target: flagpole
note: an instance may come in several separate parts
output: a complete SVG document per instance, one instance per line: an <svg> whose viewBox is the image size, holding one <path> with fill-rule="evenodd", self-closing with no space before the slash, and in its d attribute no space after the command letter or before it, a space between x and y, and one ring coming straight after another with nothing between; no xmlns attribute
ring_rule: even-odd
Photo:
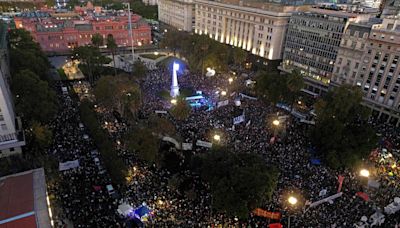
<svg viewBox="0 0 400 228"><path fill-rule="evenodd" d="M134 42L133 38L132 23L130 7L130 3L128 1L127 5L128 3L128 11L129 27L129 32L131 40L131 44L132 60L132 65L131 72L133 75L133 65L135 61L134 52Z"/></svg>

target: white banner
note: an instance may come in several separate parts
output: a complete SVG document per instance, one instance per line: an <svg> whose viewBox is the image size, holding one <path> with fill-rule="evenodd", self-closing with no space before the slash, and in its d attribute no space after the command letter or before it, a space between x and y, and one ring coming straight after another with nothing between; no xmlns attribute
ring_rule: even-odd
<svg viewBox="0 0 400 228"><path fill-rule="evenodd" d="M193 144L191 143L182 143L182 150L192 150Z"/></svg>
<svg viewBox="0 0 400 228"><path fill-rule="evenodd" d="M229 104L229 100L223 100L225 101L221 101L217 103L217 108L225 106Z"/></svg>
<svg viewBox="0 0 400 228"><path fill-rule="evenodd" d="M240 116L233 118L233 124L237 124L241 123L245 121L245 116L244 115L240 115Z"/></svg>
<svg viewBox="0 0 400 228"><path fill-rule="evenodd" d="M79 160L72 160L74 161L69 161L62 163L60 161L59 166L59 171L63 171L76 168L79 167Z"/></svg>
<svg viewBox="0 0 400 228"><path fill-rule="evenodd" d="M155 110L155 113L158 114L167 114L167 111Z"/></svg>
<svg viewBox="0 0 400 228"><path fill-rule="evenodd" d="M323 199L310 204L310 207L314 207L326 202L328 202L342 196L343 193L341 192L336 194L335 194Z"/></svg>
<svg viewBox="0 0 400 228"><path fill-rule="evenodd" d="M196 146L198 146L210 148L212 147L212 143L204 141L198 140L197 139Z"/></svg>
<svg viewBox="0 0 400 228"><path fill-rule="evenodd" d="M239 93L239 94L242 98L246 98L252 100L257 100L257 98L256 97L252 97L244 94L243 93Z"/></svg>

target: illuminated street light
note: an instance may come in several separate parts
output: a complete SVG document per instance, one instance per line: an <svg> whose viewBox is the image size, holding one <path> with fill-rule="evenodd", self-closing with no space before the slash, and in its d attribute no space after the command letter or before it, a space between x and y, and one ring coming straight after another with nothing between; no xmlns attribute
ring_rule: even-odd
<svg viewBox="0 0 400 228"><path fill-rule="evenodd" d="M177 100L176 99L172 99L171 102L171 104L175 105L176 103L177 105Z"/></svg>
<svg viewBox="0 0 400 228"><path fill-rule="evenodd" d="M158 200L158 203L160 206L164 204L165 203L161 200Z"/></svg>
<svg viewBox="0 0 400 228"><path fill-rule="evenodd" d="M294 205L296 205L298 201L296 197L292 196L291 195L288 199L289 204Z"/></svg>
<svg viewBox="0 0 400 228"><path fill-rule="evenodd" d="M233 82L233 78L229 78L228 80L230 84L231 83Z"/></svg>
<svg viewBox="0 0 400 228"><path fill-rule="evenodd" d="M370 176L370 172L366 169L362 169L361 171L360 169L360 176L365 177L369 177Z"/></svg>
<svg viewBox="0 0 400 228"><path fill-rule="evenodd" d="M215 134L213 138L215 139L213 140L220 141L221 137L220 135L216 134Z"/></svg>
<svg viewBox="0 0 400 228"><path fill-rule="evenodd" d="M159 52L154 52L154 55L157 55L155 56L159 55Z"/></svg>
<svg viewBox="0 0 400 228"><path fill-rule="evenodd" d="M221 95L224 96L228 93L225 91L221 91Z"/></svg>
<svg viewBox="0 0 400 228"><path fill-rule="evenodd" d="M273 125L278 126L279 126L280 122L279 120L274 120L273 123Z"/></svg>
<svg viewBox="0 0 400 228"><path fill-rule="evenodd" d="M299 100L297 103L300 105L303 103Z"/></svg>

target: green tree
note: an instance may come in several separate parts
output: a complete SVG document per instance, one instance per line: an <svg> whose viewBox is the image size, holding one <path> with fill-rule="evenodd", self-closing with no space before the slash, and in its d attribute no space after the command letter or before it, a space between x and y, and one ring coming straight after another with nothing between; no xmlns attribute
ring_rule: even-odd
<svg viewBox="0 0 400 228"><path fill-rule="evenodd" d="M191 108L187 102L183 99L178 99L176 104L170 109L170 112L175 119L180 120L184 120L188 118L190 114L191 110Z"/></svg>
<svg viewBox="0 0 400 228"><path fill-rule="evenodd" d="M88 46L80 46L74 49L73 52L73 56L74 56L82 62L79 66L84 73L89 76L88 77L90 82L93 83L95 79L95 76L100 76L100 75L102 71L102 65L110 62L110 59L102 55L98 47L90 46L86 45Z"/></svg>
<svg viewBox="0 0 400 228"><path fill-rule="evenodd" d="M331 167L335 168L342 167L352 167L363 158L367 156L376 144L377 141L375 133L371 126L366 122L369 115L369 110L365 107L361 105L363 93L359 88L350 86L341 86L331 91L322 99L317 102L315 106L317 116L315 129L311 133L311 137L314 144L318 149L319 153Z"/></svg>
<svg viewBox="0 0 400 228"><path fill-rule="evenodd" d="M91 40L93 46L98 48L103 45L104 41L104 40L101 34L97 33L93 35L91 39Z"/></svg>
<svg viewBox="0 0 400 228"><path fill-rule="evenodd" d="M10 56L10 69L11 75L15 75L18 71L23 70L29 70L37 74L40 78L44 80L48 80L48 72L50 68L50 64L46 56L42 51L38 43L35 42L29 32L23 29L14 29L9 32Z"/></svg>
<svg viewBox="0 0 400 228"><path fill-rule="evenodd" d="M143 128L138 129L134 130L125 137L126 144L128 148L132 153L136 153L139 157L141 159L151 164L156 162L160 162L156 159L158 159L158 154L160 142L157 136L153 135L153 134L149 129Z"/></svg>
<svg viewBox="0 0 400 228"><path fill-rule="evenodd" d="M138 0L134 0L132 1L131 2L131 8L133 11L134 12L138 14L145 18L154 20L158 20L158 10L157 6L150 6L145 5L142 1Z"/></svg>
<svg viewBox="0 0 400 228"><path fill-rule="evenodd" d="M237 65L241 66L245 60L246 60L248 55L247 51L244 50L240 48L236 48L236 47L231 49L231 57L233 61L232 62Z"/></svg>
<svg viewBox="0 0 400 228"><path fill-rule="evenodd" d="M29 70L22 70L13 76L12 80L11 89L15 97L14 99L17 112L22 114L27 121L30 122L34 120L39 122L44 123L51 119L54 115L56 111L56 97L54 91L51 90L46 82L40 79L36 74Z"/></svg>
<svg viewBox="0 0 400 228"><path fill-rule="evenodd" d="M131 117L135 116L140 106L141 102L141 94L140 87L133 80L129 80L128 76L124 75L118 75L117 77L105 76L99 79L96 84L93 91L96 98L98 102L102 104L110 110L116 110L124 117Z"/></svg>
<svg viewBox="0 0 400 228"><path fill-rule="evenodd" d="M169 120L165 118L159 117L156 115L151 115L148 120L148 128L153 132L157 134L162 135L174 136L176 133L176 129L173 123Z"/></svg>
<svg viewBox="0 0 400 228"><path fill-rule="evenodd" d="M113 65L114 70L114 74L115 76L117 75L117 71L115 63L115 56L117 48L118 47L114 38L112 34L109 34L107 37L106 43L107 47L110 51L112 55Z"/></svg>
<svg viewBox="0 0 400 228"><path fill-rule="evenodd" d="M256 90L259 96L268 101L274 104L275 104L284 100L284 98L287 94L287 87L286 78L278 73L274 72L267 73L265 72L260 72L256 79Z"/></svg>
<svg viewBox="0 0 400 228"><path fill-rule="evenodd" d="M287 76L287 80L286 82L288 94L288 99L286 99L290 102L291 106L292 107L293 107L295 100L299 95L300 91L304 88L304 81L303 77L300 72L301 71L295 70L294 70Z"/></svg>
<svg viewBox="0 0 400 228"><path fill-rule="evenodd" d="M148 69L147 68L143 63L142 61L138 60L136 61L135 62L133 66L133 75L140 79L145 77L146 73Z"/></svg>
<svg viewBox="0 0 400 228"><path fill-rule="evenodd" d="M51 130L46 126L41 124L41 123L34 121L32 124L32 132L34 139L34 140L38 147L42 149L47 147L52 143L52 139L53 135Z"/></svg>
<svg viewBox="0 0 400 228"><path fill-rule="evenodd" d="M262 158L254 154L247 154L241 153L237 154L229 152L222 148L217 151L213 151L207 154L201 155L201 161L200 171L202 179L210 184L213 200L213 208L219 212L224 212L231 216L237 216L240 218L247 218L250 211L261 206L262 202L270 199L277 185L278 173L276 169L266 166Z"/></svg>
<svg viewBox="0 0 400 228"><path fill-rule="evenodd" d="M80 6L81 4L79 0L71 0L69 1L68 2L66 7L70 10L73 10L75 6Z"/></svg>

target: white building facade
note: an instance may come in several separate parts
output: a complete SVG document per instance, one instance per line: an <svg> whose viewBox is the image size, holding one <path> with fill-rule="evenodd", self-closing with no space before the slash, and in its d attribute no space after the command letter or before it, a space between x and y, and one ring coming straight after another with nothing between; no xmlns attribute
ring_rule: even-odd
<svg viewBox="0 0 400 228"><path fill-rule="evenodd" d="M370 25L351 25L343 37L338 54L338 58L335 64L334 75L332 84L336 86L343 84L349 84L358 86L364 91L364 103L373 110L373 115L385 121L398 125L400 124L400 20L393 18L385 18L382 23Z"/></svg>
<svg viewBox="0 0 400 228"><path fill-rule="evenodd" d="M215 40L249 51L253 54L263 57L269 60L275 60L282 59L282 50L284 43L284 39L290 16L292 11L303 10L309 6L288 6L277 4L272 4L263 2L255 3L246 3L245 1L225 0L210 1L208 0L195 0L195 33L200 35L204 34Z"/></svg>
<svg viewBox="0 0 400 228"><path fill-rule="evenodd" d="M158 0L158 19L162 22L174 27L179 30L181 30L189 32L193 31L195 18L194 20L195 15L194 10L194 4L193 0Z"/></svg>
<svg viewBox="0 0 400 228"><path fill-rule="evenodd" d="M7 30L5 24L0 24L0 158L8 156L15 154L21 153L21 147L25 144L24 135L21 126L21 121L15 116L11 92L10 91L9 82L10 78L9 67L8 51L7 44Z"/></svg>

